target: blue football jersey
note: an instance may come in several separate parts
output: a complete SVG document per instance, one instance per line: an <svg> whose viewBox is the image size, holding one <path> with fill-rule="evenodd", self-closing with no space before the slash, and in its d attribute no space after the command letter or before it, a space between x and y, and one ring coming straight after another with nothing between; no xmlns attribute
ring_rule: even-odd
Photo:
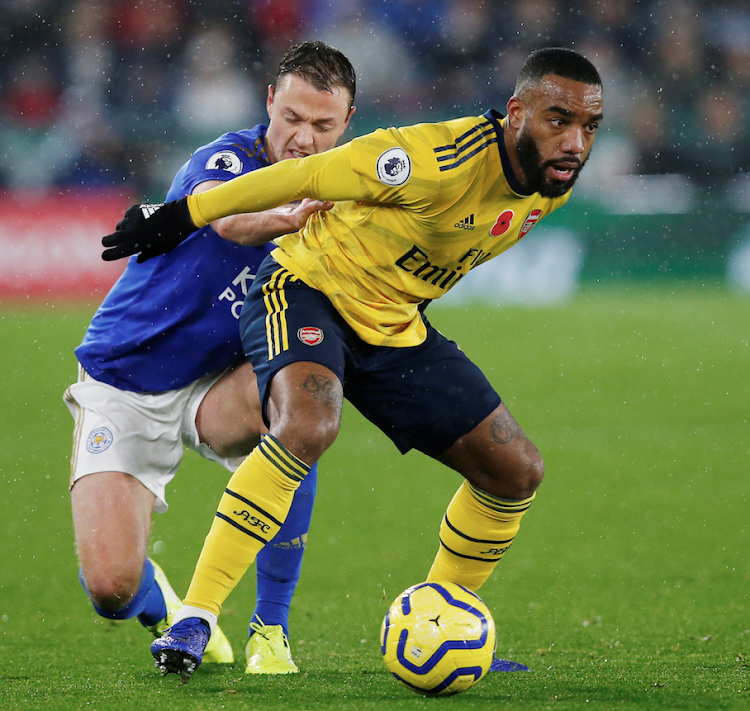
<svg viewBox="0 0 750 711"><path fill-rule="evenodd" d="M86 372L96 379L121 389L139 392L157 392L179 388L209 373L228 366L243 354L238 324L242 304L260 263L273 248L273 244L256 247L240 246L221 237L208 225L195 232L171 252L140 264L131 256L125 270L97 310L76 355ZM226 134L196 151L177 173L166 196L167 202L190 194L199 183L210 180L227 180L267 165L268 160L263 147L266 126L258 125L252 129Z"/></svg>

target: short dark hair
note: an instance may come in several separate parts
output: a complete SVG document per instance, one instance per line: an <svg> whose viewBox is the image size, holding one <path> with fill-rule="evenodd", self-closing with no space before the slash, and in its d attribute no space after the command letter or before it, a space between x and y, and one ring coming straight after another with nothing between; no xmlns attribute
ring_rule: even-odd
<svg viewBox="0 0 750 711"><path fill-rule="evenodd" d="M294 74L303 78L318 90L331 91L333 87L343 87L349 91L353 103L356 90L356 78L354 69L347 57L341 52L321 41L306 41L293 46L286 52L281 61L273 83L275 89L280 78L288 74Z"/></svg>
<svg viewBox="0 0 750 711"><path fill-rule="evenodd" d="M538 83L546 75L555 75L591 85L603 86L599 73L592 63L582 55L571 49L556 47L550 47L537 50L531 53L523 64L517 79L515 92L517 96L528 85Z"/></svg>

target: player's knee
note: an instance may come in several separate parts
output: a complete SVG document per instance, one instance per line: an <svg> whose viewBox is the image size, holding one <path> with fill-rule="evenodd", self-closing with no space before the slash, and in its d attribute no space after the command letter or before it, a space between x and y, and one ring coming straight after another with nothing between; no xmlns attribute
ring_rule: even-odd
<svg viewBox="0 0 750 711"><path fill-rule="evenodd" d="M544 475L544 461L536 447L531 444L531 451L525 452L515 470L513 478L517 493L516 498L521 499L531 497L542 482Z"/></svg>
<svg viewBox="0 0 750 711"><path fill-rule="evenodd" d="M270 431L296 456L311 465L318 461L322 455L334 442L338 434L339 428L339 417L318 417L306 418L299 414L295 417L282 418Z"/></svg>
<svg viewBox="0 0 750 711"><path fill-rule="evenodd" d="M542 482L544 474L544 463L540 453L530 441L526 440L525 446L517 449L513 457L506 459L501 463L491 462L484 472L488 486L488 492L507 499L518 500L531 497Z"/></svg>
<svg viewBox="0 0 750 711"><path fill-rule="evenodd" d="M306 428L301 438L302 444L302 451L305 456L310 456L311 460L317 461L322 455L333 443L338 435L339 427L339 422L338 418L326 418L317 421L312 428Z"/></svg>
<svg viewBox="0 0 750 711"><path fill-rule="evenodd" d="M126 606L132 599L138 591L140 583L140 575L135 576L94 573L85 577L85 586L89 596L96 607L106 612L114 613Z"/></svg>

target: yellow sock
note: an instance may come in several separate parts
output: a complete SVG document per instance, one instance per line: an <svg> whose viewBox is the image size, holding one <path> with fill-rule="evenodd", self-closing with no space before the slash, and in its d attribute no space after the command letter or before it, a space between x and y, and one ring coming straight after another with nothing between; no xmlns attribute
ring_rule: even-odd
<svg viewBox="0 0 750 711"><path fill-rule="evenodd" d="M486 581L505 552L510 546L519 529L522 516L529 507L534 497L522 500L507 500L496 497L473 486L466 480L456 493L448 507L440 528L440 545L437 555L428 575L427 581L446 581L456 583L475 591Z"/></svg>
<svg viewBox="0 0 750 711"><path fill-rule="evenodd" d="M271 435L264 435L260 443L233 474L220 501L214 522L205 540L184 604L201 608L218 615L224 601L255 559L258 552L276 535L287 515L295 492L310 467L295 456Z"/></svg>

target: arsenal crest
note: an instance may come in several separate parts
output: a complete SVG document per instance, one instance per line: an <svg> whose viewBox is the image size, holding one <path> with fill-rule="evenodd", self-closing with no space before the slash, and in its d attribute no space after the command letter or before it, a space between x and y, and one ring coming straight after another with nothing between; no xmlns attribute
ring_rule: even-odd
<svg viewBox="0 0 750 711"><path fill-rule="evenodd" d="M527 234L540 218L542 214L542 210L536 209L530 212L527 217L520 230L518 239L521 239Z"/></svg>
<svg viewBox="0 0 750 711"><path fill-rule="evenodd" d="M298 330L297 335L298 339L309 346L314 346L320 344L324 338L324 334L321 328L315 327L303 327Z"/></svg>

